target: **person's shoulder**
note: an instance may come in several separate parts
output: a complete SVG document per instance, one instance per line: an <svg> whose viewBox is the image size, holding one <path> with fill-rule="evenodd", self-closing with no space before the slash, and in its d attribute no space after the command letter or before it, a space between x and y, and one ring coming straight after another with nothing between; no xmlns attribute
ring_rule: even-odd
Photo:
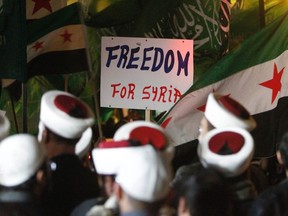
<svg viewBox="0 0 288 216"><path fill-rule="evenodd" d="M288 180L284 180L284 181L276 185L274 185L268 188L261 193L259 195L252 204L249 210L249 212L248 216L274 216L275 212L273 212L277 209L282 209L284 211L288 211L288 207L286 204L288 201Z"/></svg>
<svg viewBox="0 0 288 216"><path fill-rule="evenodd" d="M103 205L105 200L101 198L93 198L85 200L84 201L79 204L79 205L75 207L70 216L75 216L86 215L87 213L92 207L97 206L101 206Z"/></svg>
<svg viewBox="0 0 288 216"><path fill-rule="evenodd" d="M264 199L270 198L272 199L278 197L276 196L286 197L288 201L288 179L286 179L276 185L274 185L270 187L265 190L260 194L259 193L259 198L266 198Z"/></svg>

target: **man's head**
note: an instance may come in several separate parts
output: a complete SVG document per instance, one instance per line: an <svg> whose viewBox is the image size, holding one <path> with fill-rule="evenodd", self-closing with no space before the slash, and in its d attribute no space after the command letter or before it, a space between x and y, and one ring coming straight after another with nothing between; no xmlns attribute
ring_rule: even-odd
<svg viewBox="0 0 288 216"><path fill-rule="evenodd" d="M3 140L0 145L0 185L7 187L14 187L22 184L27 181L33 176L35 175L37 171L44 162L45 158L45 150L42 144L38 143L37 139L35 137L28 134L16 134L8 137Z"/></svg>
<svg viewBox="0 0 288 216"><path fill-rule="evenodd" d="M214 128L233 127L237 127L242 128L249 131L253 130L256 126L256 123L253 117L249 113L246 108L237 101L230 97L214 93L209 93L208 97L205 110L204 115L201 121L199 131L200 133L197 139L201 140L205 135L208 131Z"/></svg>
<svg viewBox="0 0 288 216"><path fill-rule="evenodd" d="M286 168L284 169L288 170L288 132L286 132L282 137L282 138L279 144L277 152L277 158L280 164L281 164Z"/></svg>
<svg viewBox="0 0 288 216"><path fill-rule="evenodd" d="M92 111L89 106L78 98L71 94L66 92L55 90L46 92L42 97L41 100L40 116L39 129L38 140L43 142L43 135L49 134L53 133L53 136L58 143L66 143L75 146L79 140L79 149L76 145L76 150L78 150L79 154L84 151L91 140L91 129L89 132L89 128L94 124L94 115Z"/></svg>
<svg viewBox="0 0 288 216"><path fill-rule="evenodd" d="M172 175L171 161L173 154L167 141L167 138L162 128L154 123L142 121L137 121L133 122L130 122L124 125L116 131L113 141L100 143L98 148L95 148L92 153L94 164L98 173L108 175L115 174L116 178L115 179L116 184L120 186L127 196L135 200L145 203L155 203L165 198L169 191L169 185Z"/></svg>
<svg viewBox="0 0 288 216"><path fill-rule="evenodd" d="M190 175L185 178L181 179L181 181L176 189L176 194L178 195L179 199L177 206L177 215L181 216L208 215L221 216L225 216L230 215L231 205L231 194L229 184L226 178L221 173L216 170L212 168L204 168Z"/></svg>
<svg viewBox="0 0 288 216"><path fill-rule="evenodd" d="M198 154L200 161L204 167L213 167L221 171L227 177L235 177L240 175L244 173L247 169L252 159L254 151L254 142L252 137L249 132L241 128L232 127L230 128L217 128L209 131L201 141L198 146Z"/></svg>

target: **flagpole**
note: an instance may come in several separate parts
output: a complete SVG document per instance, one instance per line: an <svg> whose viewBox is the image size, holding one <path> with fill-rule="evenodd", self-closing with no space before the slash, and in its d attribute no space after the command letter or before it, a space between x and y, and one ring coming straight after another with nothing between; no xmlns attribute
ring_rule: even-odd
<svg viewBox="0 0 288 216"><path fill-rule="evenodd" d="M145 109L145 121L151 122L151 110L147 109Z"/></svg>
<svg viewBox="0 0 288 216"><path fill-rule="evenodd" d="M17 120L16 116L15 107L14 101L11 95L11 93L9 93L11 102L12 109L14 122L15 124L15 128L17 133L19 133L18 123Z"/></svg>
<svg viewBox="0 0 288 216"><path fill-rule="evenodd" d="M66 73L64 76L64 91L67 92L68 92L68 76Z"/></svg>
<svg viewBox="0 0 288 216"><path fill-rule="evenodd" d="M264 26L265 28L266 23L265 22L265 5L264 0L259 0L259 20L260 28L261 30Z"/></svg>
<svg viewBox="0 0 288 216"><path fill-rule="evenodd" d="M93 70L91 60L91 55L86 45L85 47L85 49L87 57L88 67L88 77L90 80L92 84L92 89L94 102L96 107L95 110L97 122L99 136L99 140L102 140L103 138L102 126L101 122L100 111L100 106L97 95L97 91L95 83L95 77L92 72ZM85 25L84 24L83 12L81 7L79 7L79 11L81 22L81 24ZM85 43L88 44L87 33L87 29L83 27L84 33L85 31L84 37L85 35Z"/></svg>
<svg viewBox="0 0 288 216"><path fill-rule="evenodd" d="M23 133L27 133L28 129L27 131L27 85L24 83L22 83L22 120L23 118L22 125L22 129Z"/></svg>

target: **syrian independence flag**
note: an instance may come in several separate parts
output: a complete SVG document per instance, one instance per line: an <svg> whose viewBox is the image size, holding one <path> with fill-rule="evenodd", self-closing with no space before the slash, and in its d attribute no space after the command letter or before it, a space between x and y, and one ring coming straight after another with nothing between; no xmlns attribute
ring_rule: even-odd
<svg viewBox="0 0 288 216"><path fill-rule="evenodd" d="M51 13L55 12L60 9L66 6L67 6L67 0L26 0L26 18L27 20L31 20L38 19L51 14Z"/></svg>
<svg viewBox="0 0 288 216"><path fill-rule="evenodd" d="M257 128L251 132L254 138L256 147L255 158L260 157L266 157L274 155L276 145L280 140L282 136L288 129L288 27L288 14L279 18L251 37L242 43L236 50L232 51L209 69L182 97L159 122L170 136L174 145L180 149L184 149L195 148L198 142L197 140L199 125L205 109L205 104L209 93L214 92L230 96L243 104L254 117L257 122Z"/></svg>
<svg viewBox="0 0 288 216"><path fill-rule="evenodd" d="M65 7L50 15L32 22L28 24L28 41L27 52L28 74L28 79L36 75L40 75L63 74L74 73L89 70L86 48L86 43L85 26L81 22L79 11L79 3L75 3Z"/></svg>

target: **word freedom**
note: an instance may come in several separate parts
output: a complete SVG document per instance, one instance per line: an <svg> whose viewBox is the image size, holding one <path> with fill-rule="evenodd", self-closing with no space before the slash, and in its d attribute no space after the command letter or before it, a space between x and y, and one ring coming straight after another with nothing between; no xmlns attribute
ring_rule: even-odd
<svg viewBox="0 0 288 216"><path fill-rule="evenodd" d="M188 66L190 54L189 50L183 57L181 52L178 49L175 54L171 49L166 52L161 48L157 47L147 47L140 51L140 47L131 48L127 45L116 45L118 46L106 47L106 51L108 52L108 56L107 61L105 66L109 68L112 63L116 64L116 68L135 69L139 69L142 71L150 71L155 72L162 68L165 73L170 73L174 67L177 67L177 76L180 76L182 70L184 71L184 75L188 77Z"/></svg>

